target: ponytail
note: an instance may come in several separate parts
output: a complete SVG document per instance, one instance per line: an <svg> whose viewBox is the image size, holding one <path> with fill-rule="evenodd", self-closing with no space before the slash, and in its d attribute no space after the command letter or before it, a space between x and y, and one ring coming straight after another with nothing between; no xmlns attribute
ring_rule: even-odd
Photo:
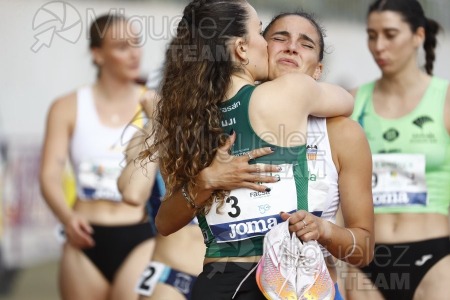
<svg viewBox="0 0 450 300"><path fill-rule="evenodd" d="M441 30L441 26L435 21L431 19L426 19L425 32L425 40L423 46L425 52L425 56L426 60L425 67L427 74L432 75L433 73L433 67L436 56L435 53L435 49L437 45L437 33Z"/></svg>

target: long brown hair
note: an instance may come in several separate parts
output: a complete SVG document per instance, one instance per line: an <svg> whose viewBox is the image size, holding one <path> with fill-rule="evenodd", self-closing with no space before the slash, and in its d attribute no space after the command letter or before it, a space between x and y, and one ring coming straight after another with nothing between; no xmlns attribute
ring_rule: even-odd
<svg viewBox="0 0 450 300"><path fill-rule="evenodd" d="M166 186L166 198L171 196L175 191L185 184L191 185L200 171L209 165L215 156L218 147L224 144L226 137L220 125L221 115L219 104L224 100L231 81L231 75L240 69L233 61L228 46L234 37L246 37L248 14L245 6L246 0L195 0L185 7L182 18L178 25L177 33L169 45L165 55L165 62L160 94L161 98L157 105L153 131L150 135L148 149L141 154L141 158L158 161ZM211 204L211 198L206 206L205 212Z"/></svg>

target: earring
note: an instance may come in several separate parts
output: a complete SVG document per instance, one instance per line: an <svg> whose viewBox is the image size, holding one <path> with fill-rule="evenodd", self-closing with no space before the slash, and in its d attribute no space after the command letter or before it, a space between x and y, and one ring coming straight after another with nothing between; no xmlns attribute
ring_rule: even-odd
<svg viewBox="0 0 450 300"><path fill-rule="evenodd" d="M246 61L243 61L245 62L240 64L243 66L247 66L249 63L249 58L247 58Z"/></svg>
<svg viewBox="0 0 450 300"><path fill-rule="evenodd" d="M321 71L317 69L316 69L312 77L313 77L313 79L317 81L318 80L319 80L321 75Z"/></svg>

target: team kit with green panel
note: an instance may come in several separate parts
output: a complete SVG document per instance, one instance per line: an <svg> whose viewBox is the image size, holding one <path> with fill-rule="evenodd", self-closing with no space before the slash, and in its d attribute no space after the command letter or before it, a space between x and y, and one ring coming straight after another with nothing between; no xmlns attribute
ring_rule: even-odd
<svg viewBox="0 0 450 300"><path fill-rule="evenodd" d="M372 97L376 82L371 82L361 86L357 92L353 118L359 122L364 129L373 155L373 166L372 185L375 214L396 213L435 213L448 215L450 200L450 137L445 127L444 108L448 86L448 82L434 76L422 99L414 110L401 118L387 119L380 116L375 112ZM427 271L442 258L450 253L449 236L440 238L412 243L394 244L377 244L374 252L386 257L386 261L376 255L374 261L363 270L379 288L387 299L412 299L416 288ZM403 289L393 289L390 285L394 275L399 280L408 283ZM400 260L393 259L395 254Z"/></svg>
<svg viewBox="0 0 450 300"><path fill-rule="evenodd" d="M233 129L236 133L236 141L231 150L232 154L236 156L246 155L251 150L263 147L272 147L273 153L265 156L250 160L249 164L273 164L279 166L279 171L264 175L277 176L280 180L274 183L263 183L271 190L265 193L243 188L231 191L221 207L215 201L207 214L197 216L207 246L205 257L210 258L260 256L263 252L263 242L264 236L272 227L281 222L280 212L293 213L300 208L304 208L315 215L330 221L334 223L339 204L339 198L337 182L338 174L332 159L330 146L327 134L326 119L310 117L308 121L308 131L307 136L301 134L295 139L305 141L304 145L293 147L280 147L265 140L273 140L273 134L268 133L259 137L252 128L249 119L249 102L255 87L248 85L242 88L234 97L221 104L222 116L222 126L225 132L229 132ZM205 265L203 273L199 277L196 283L204 285L218 287L220 281L227 280L217 276L217 284L213 283L214 277L206 279L205 276L217 269L222 269L222 274L233 273L233 285L237 286L255 264L240 264L241 274L237 274L239 269L228 262L225 267L215 263ZM258 286L245 283L240 289L240 293L244 293ZM329 256L329 252L322 248L324 257ZM194 286L194 297L201 296L200 291L197 295ZM260 295L254 295L255 299L259 299ZM234 270L227 270L228 265ZM205 293L204 286L201 293Z"/></svg>

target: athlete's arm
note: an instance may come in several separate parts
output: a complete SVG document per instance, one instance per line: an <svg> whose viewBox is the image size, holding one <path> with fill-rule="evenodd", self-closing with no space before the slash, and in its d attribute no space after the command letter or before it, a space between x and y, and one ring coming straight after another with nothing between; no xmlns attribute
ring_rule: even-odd
<svg viewBox="0 0 450 300"><path fill-rule="evenodd" d="M373 258L374 246L374 218L372 192L372 162L370 149L363 129L355 122L347 118L333 118L327 120L328 126L327 125L333 156L337 157L337 165L339 176L338 187L339 185L340 203L345 227L351 230L355 236L356 240L356 245L352 255L345 259L349 263L359 266L363 266L369 264ZM323 244L326 245L331 254L338 258L342 258L351 252L353 245L353 239L347 230L341 227L328 222L330 226L328 231L323 235Z"/></svg>
<svg viewBox="0 0 450 300"><path fill-rule="evenodd" d="M70 122L70 115L69 108L73 105L77 105L69 97L56 100L50 108L47 119L46 130L41 160L40 179L40 185L43 196L53 212L62 223L66 223L73 213L64 200L64 194L61 180L67 162L68 154L69 141L71 133Z"/></svg>
<svg viewBox="0 0 450 300"><path fill-rule="evenodd" d="M350 116L353 110L354 100L351 94L341 87L333 84L318 82L308 75L301 73L288 73L268 82L265 83L260 86L265 86L263 93L271 97L265 97L265 100L272 110L272 106L284 109L286 116L291 116L295 112L298 119L300 112L320 117Z"/></svg>
<svg viewBox="0 0 450 300"><path fill-rule="evenodd" d="M313 96L312 101L308 103L312 104L310 112L311 115L323 117L340 116L344 116L348 117L352 114L354 106L354 99L352 95L347 91L343 88L337 85L323 82L316 82L319 87L317 91L316 89L317 96Z"/></svg>
<svg viewBox="0 0 450 300"><path fill-rule="evenodd" d="M148 131L150 125L150 121L144 129L146 131L137 131L129 142L126 151L125 149L126 165L118 179L118 188L122 196L125 203L138 206L143 205L148 201L153 187L158 166L156 162L148 162L150 161L143 162L137 159L141 151L145 150L146 145L145 140L147 135L144 133Z"/></svg>
<svg viewBox="0 0 450 300"><path fill-rule="evenodd" d="M65 227L72 227L73 230L66 231L69 241L74 245L80 247L85 247L94 245L90 233L92 230L87 221L75 214L65 201L62 183L63 173L67 162L70 137L75 123L76 113L76 94L74 94L58 99L52 104L47 117L46 131L41 160L40 178L40 186L43 197L52 211Z"/></svg>
<svg viewBox="0 0 450 300"><path fill-rule="evenodd" d="M292 214L282 213L281 217L285 220L289 219L289 229L304 241L316 240L323 246L335 257L359 266L367 265L373 258L374 241L373 232L374 221L373 213L371 184L372 166L370 150L363 131L357 123L343 117L327 119L328 134L332 151L333 158L339 175L338 183L341 208L345 224L345 228L334 224L327 220L323 219L303 210L298 211ZM352 235L349 230L354 234L355 244Z"/></svg>

